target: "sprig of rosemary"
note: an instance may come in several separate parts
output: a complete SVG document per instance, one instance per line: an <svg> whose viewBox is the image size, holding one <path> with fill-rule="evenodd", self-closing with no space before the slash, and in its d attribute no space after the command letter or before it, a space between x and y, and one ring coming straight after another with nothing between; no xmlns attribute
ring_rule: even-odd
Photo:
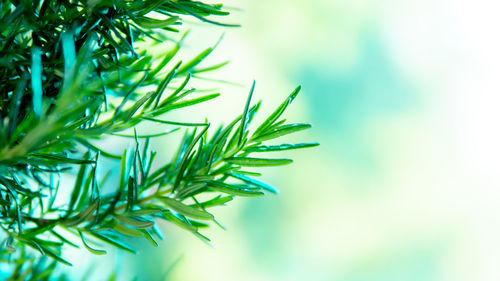
<svg viewBox="0 0 500 281"><path fill-rule="evenodd" d="M3 241L0 250L0 259L6 266L9 280L50 280L58 263L72 264L60 254L63 247L83 247L96 256L107 252L93 245L95 240L132 253L136 251L124 242L125 236L146 239L156 246L162 235L155 223L160 220L168 221L190 232L205 242L211 241L199 231L213 223L221 225L210 212L211 207L224 205L236 196L260 196L267 192L277 193L277 189L257 179L261 174L252 168L291 164L292 159L259 157L258 153L279 151L317 146L317 143L286 144L266 144L272 140L309 128L309 124L288 124L281 116L300 91L299 86L254 130L249 129L261 103L252 104L253 84L241 115L209 134L209 122L190 123L162 119L166 113L212 100L220 93L200 91L190 87L191 77L197 73L216 70L227 63L204 67L198 66L216 47L207 48L189 61L182 62L177 59L184 37L174 37L184 17L192 16L204 22L230 26L213 19L228 14L220 4L208 4L188 0L164 1L104 0L100 1L0 0L0 224ZM155 123L176 130L187 128L173 160L158 159L150 146L151 139L169 134L172 130L150 134L137 134L137 125ZM135 146L123 149L121 155L115 155L99 144L98 139L130 138ZM160 58L136 46L139 41L170 42L169 47ZM111 161L120 164L119 178L108 177L110 170L105 165ZM70 190L68 197L61 194L61 189Z"/></svg>

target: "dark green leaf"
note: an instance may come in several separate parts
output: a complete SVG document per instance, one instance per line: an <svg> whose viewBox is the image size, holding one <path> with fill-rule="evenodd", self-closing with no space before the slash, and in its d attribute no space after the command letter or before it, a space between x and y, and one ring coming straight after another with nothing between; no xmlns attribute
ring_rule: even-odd
<svg viewBox="0 0 500 281"><path fill-rule="evenodd" d="M293 101L300 91L301 87L299 85L289 96L272 114L258 127L254 133L254 137L260 135L258 134L264 131L270 126L282 115L285 110L291 103Z"/></svg>
<svg viewBox="0 0 500 281"><path fill-rule="evenodd" d="M138 230L124 225L116 221L113 225L112 229L113 228L116 231L124 235L132 237L142 237L143 235L143 233L142 232Z"/></svg>
<svg viewBox="0 0 500 281"><path fill-rule="evenodd" d="M266 146L264 145L252 147L245 149L246 152L268 152L279 151L295 149L305 148L318 146L320 144L318 143L299 143L297 144L286 144L276 145Z"/></svg>
<svg viewBox="0 0 500 281"><path fill-rule="evenodd" d="M289 134L303 130L310 128L312 126L309 124L286 124L288 125L283 125L275 129L259 136L253 139L253 141L258 142L260 142L280 137Z"/></svg>
<svg viewBox="0 0 500 281"><path fill-rule="evenodd" d="M135 22L142 27L147 28L161 28L176 23L179 19L179 17L174 16L163 20L146 17L138 17L134 19Z"/></svg>
<svg viewBox="0 0 500 281"><path fill-rule="evenodd" d="M243 186L238 186L225 183L216 181L210 181L208 184L209 187L217 191L218 191L232 195L241 196L249 196L251 197L256 196L260 196L264 195L262 192L258 191L250 190Z"/></svg>
<svg viewBox="0 0 500 281"><path fill-rule="evenodd" d="M218 196L214 198L204 202L200 203L200 204L203 208L207 208L217 206L223 205L228 202L234 199L233 198L232 196L225 196L223 197L219 195Z"/></svg>
<svg viewBox="0 0 500 281"><path fill-rule="evenodd" d="M171 222L182 228L191 232L193 232L197 231L198 228L187 221L181 219L174 214L171 211L167 210L166 210L162 212L162 213L165 219L166 220Z"/></svg>
<svg viewBox="0 0 500 281"><path fill-rule="evenodd" d="M213 48L211 47L206 49L191 60L183 65L182 66L179 70L178 73L181 74L188 72L196 66L210 54L213 50Z"/></svg>
<svg viewBox="0 0 500 281"><path fill-rule="evenodd" d="M247 126L249 121L248 114L252 96L255 88L255 79L252 84L251 89L249 93L241 119L240 132L238 139L238 146L242 143L244 136L245 135Z"/></svg>
<svg viewBox="0 0 500 281"><path fill-rule="evenodd" d="M153 226L155 222L148 220L147 220L141 217L132 217L120 215L115 214L114 217L121 222L136 228L141 228L139 229L145 228L149 228Z"/></svg>
<svg viewBox="0 0 500 281"><path fill-rule="evenodd" d="M135 254L137 252L129 246L120 241L113 238L108 235L95 232L91 232L88 234L90 234L96 238L101 240L109 244L121 249Z"/></svg>
<svg viewBox="0 0 500 281"><path fill-rule="evenodd" d="M83 244L87 250L93 254L98 255L102 255L108 253L104 250L100 250L92 248L86 241L82 232L79 231L79 234L81 238Z"/></svg>
<svg viewBox="0 0 500 281"><path fill-rule="evenodd" d="M293 162L293 160L289 159L274 159L262 158L240 157L229 157L231 158L226 158L225 161L229 163L244 166L276 166L289 164Z"/></svg>
<svg viewBox="0 0 500 281"><path fill-rule="evenodd" d="M273 187L267 184L252 178L240 174L230 173L229 175L234 178L236 178L246 183L263 189L276 194L280 192L279 191Z"/></svg>
<svg viewBox="0 0 500 281"><path fill-rule="evenodd" d="M195 218L193 219L209 220L213 219L213 215L209 213L184 204L174 199L166 197L163 197L162 200L169 208L176 212L188 217Z"/></svg>

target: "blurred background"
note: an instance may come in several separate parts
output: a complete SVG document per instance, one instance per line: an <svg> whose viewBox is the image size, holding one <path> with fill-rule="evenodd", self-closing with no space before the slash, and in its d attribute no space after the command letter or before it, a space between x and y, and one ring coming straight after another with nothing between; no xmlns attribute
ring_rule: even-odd
<svg viewBox="0 0 500 281"><path fill-rule="evenodd" d="M209 76L242 84L210 84L221 88L222 96L219 100L194 108L199 119L202 111L215 125L241 113L252 79L257 81L255 100L263 99L262 118L300 83L304 89L287 113L288 120L312 123L314 128L286 140L303 142L318 141L322 146L306 150L286 152L286 156L294 158L294 165L266 169L263 179L280 189L282 193L258 198L240 198L213 212L226 227L226 231L214 227L203 233L211 238L214 246L209 247L190 234L167 224L162 225L166 238L158 249L145 244L139 255L116 254L112 259L92 258L95 268L104 271L119 264L118 280L172 280L195 281L235 280L240 281L302 280L327 281L431 281L500 280L500 164L499 98L500 74L499 4L493 1L437 0L311 0L307 1L273 0L269 1L229 0L222 2L231 7L232 15L223 21L242 24L241 28L224 28L191 22L192 31L185 44L196 52L214 44L223 32L225 37L209 60L215 62L230 60L232 64ZM165 153L177 146L179 134L156 146Z"/></svg>

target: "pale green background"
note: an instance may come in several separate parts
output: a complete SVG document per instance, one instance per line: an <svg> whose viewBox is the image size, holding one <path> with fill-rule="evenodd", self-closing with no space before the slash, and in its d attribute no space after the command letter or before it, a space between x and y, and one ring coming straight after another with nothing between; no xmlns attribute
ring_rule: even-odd
<svg viewBox="0 0 500 281"><path fill-rule="evenodd" d="M227 21L242 23L242 28L229 30L192 24L193 30L187 41L191 47L212 45L224 31L224 39L210 60L214 62L231 59L232 63L223 70L208 76L241 83L245 87L223 86L222 99L197 108L215 122L224 122L241 111L251 80L257 80L256 97L264 100L263 110L268 112L299 83L304 90L287 113L291 120L311 122L314 129L286 139L290 141L320 141L321 147L285 153L296 160L292 166L268 169L263 179L281 189L281 195L252 199L240 199L214 212L227 227L227 232L214 228L204 233L213 239L214 248L208 247L187 233L169 225L164 225L166 239L157 250L144 243L144 250L135 257L126 255L92 259L105 269L120 264L119 280L131 280L135 274L141 280L165 280L156 273L167 272L175 261L168 280L196 281L229 280L241 281L294 280L337 281L433 281L500 280L500 181L499 86L500 76L499 5L492 1L370 0L320 0L298 1L273 0L269 1L226 1L230 7L239 7ZM175 146L178 136L172 136L172 144L165 144L165 152Z"/></svg>

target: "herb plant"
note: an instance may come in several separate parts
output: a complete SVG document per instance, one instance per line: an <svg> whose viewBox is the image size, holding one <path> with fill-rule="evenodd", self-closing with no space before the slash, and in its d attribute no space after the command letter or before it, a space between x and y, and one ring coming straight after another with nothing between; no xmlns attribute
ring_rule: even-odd
<svg viewBox="0 0 500 281"><path fill-rule="evenodd" d="M0 0L0 242L0 277L10 280L53 280L58 266L73 264L61 254L64 247L79 247L97 255L106 254L106 246L132 252L136 251L124 242L125 238L145 239L155 245L162 235L155 222L163 219L186 230L204 241L210 241L199 230L213 223L220 225L209 210L213 207L223 205L237 197L262 196L265 191L275 193L276 189L256 179L261 175L252 168L291 164L291 159L260 157L261 153L317 146L313 143L269 145L268 141L309 128L309 124L289 124L281 116L300 91L299 86L253 130L248 129L261 104L252 102L253 84L241 114L225 125L209 131L210 122L190 123L167 119L170 112L214 99L220 94L190 87L192 78L199 73L216 70L226 63L200 68L200 64L215 48L209 47L190 60L182 62L177 59L184 37L178 28L187 16L203 22L227 26L218 19L228 13L221 4L210 4L188 0L155 0L147 1L125 0ZM186 131L172 160L160 159L150 147L151 140L179 129ZM116 154L106 148L102 140L129 139L133 145L121 149L122 153ZM141 44L159 44L170 42L169 47L160 56L137 46ZM156 124L174 129L145 135L138 132L147 124ZM113 175L108 165L113 162L120 163L119 175Z"/></svg>

